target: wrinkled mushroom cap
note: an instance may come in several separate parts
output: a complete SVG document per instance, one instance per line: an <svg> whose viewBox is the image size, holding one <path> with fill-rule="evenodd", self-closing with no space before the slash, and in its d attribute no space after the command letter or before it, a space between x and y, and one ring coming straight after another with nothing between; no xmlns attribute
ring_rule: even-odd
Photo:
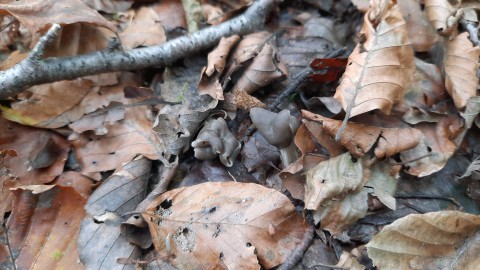
<svg viewBox="0 0 480 270"><path fill-rule="evenodd" d="M271 144L275 146L280 149L283 149L289 146L292 142L295 134L299 126L299 123L295 117L291 116L289 110L283 110L278 113L276 113L257 107L255 107L250 110L250 116L254 125L263 137Z"/></svg>
<svg viewBox="0 0 480 270"><path fill-rule="evenodd" d="M194 147L195 157L202 160L210 160L219 156L220 160L225 166L230 167L232 166L234 161L240 152L241 145L229 130L225 121L222 117L217 119L209 119L199 133L196 140L191 143L192 147Z"/></svg>

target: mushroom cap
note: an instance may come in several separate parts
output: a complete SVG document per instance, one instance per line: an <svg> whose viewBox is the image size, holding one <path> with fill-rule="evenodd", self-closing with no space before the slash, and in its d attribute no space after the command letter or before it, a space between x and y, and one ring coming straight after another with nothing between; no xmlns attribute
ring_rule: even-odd
<svg viewBox="0 0 480 270"><path fill-rule="evenodd" d="M230 167L232 166L234 161L240 152L241 146L240 142L236 140L232 133L228 130L228 126L223 118L209 119L200 131L196 140L191 143L192 147L194 147L195 157L202 160L208 160L213 159L219 156L220 160L225 166Z"/></svg>
<svg viewBox="0 0 480 270"><path fill-rule="evenodd" d="M263 137L271 144L275 146L280 149L284 149L290 145L296 132L299 127L299 121L295 117L291 116L289 110L283 110L278 113L276 113L257 107L255 107L250 110L250 116L254 125Z"/></svg>

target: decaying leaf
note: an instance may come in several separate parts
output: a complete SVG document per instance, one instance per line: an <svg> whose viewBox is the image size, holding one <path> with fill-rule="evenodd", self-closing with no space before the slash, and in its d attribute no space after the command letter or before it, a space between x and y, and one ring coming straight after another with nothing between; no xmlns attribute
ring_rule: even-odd
<svg viewBox="0 0 480 270"><path fill-rule="evenodd" d="M140 157L122 167L123 168L115 173L91 195L85 206L86 211L88 215L82 222L78 238L78 247L80 255L80 259L87 269L100 269L105 268L123 270L125 265L115 263L118 258L127 258L138 259L140 255L140 249L134 245L130 244L125 237L120 234L120 225L125 218L123 215L129 212L134 211L137 206L145 197L151 165L150 161L144 158Z"/></svg>
<svg viewBox="0 0 480 270"><path fill-rule="evenodd" d="M63 81L31 87L19 96L20 101L11 104L11 108L1 107L3 112L2 116L7 119L13 121L26 125L47 128L57 128L67 125L83 116L83 113L67 113L79 104L82 99L90 92L92 85L91 80L80 79L72 81Z"/></svg>
<svg viewBox="0 0 480 270"><path fill-rule="evenodd" d="M85 269L78 261L77 236L81 221L85 214L83 207L86 200L71 187L63 187L51 185L27 185L13 190L14 198L14 207L7 223L9 242L16 258L17 269ZM11 261L6 245L0 245L0 263L4 269L10 269Z"/></svg>
<svg viewBox="0 0 480 270"><path fill-rule="evenodd" d="M447 117L443 117L436 123L420 123L416 125L416 129L420 130L423 135L418 145L414 148L401 152L400 157L403 162L407 162L405 171L410 174L419 177L426 176L438 171L443 168L448 160L453 154L457 148L457 147L454 141L463 128L463 121L458 117L454 115Z"/></svg>
<svg viewBox="0 0 480 270"><path fill-rule="evenodd" d="M409 40L411 41L413 49L418 52L425 52L430 50L434 44L438 41L439 37L426 15L421 9L421 1L417 0L402 0L397 2L400 10L406 22L408 33Z"/></svg>
<svg viewBox="0 0 480 270"><path fill-rule="evenodd" d="M361 35L363 41L359 43L349 57L349 63L334 97L339 100L347 114L347 118L373 110L378 109L389 115L393 105L402 99L413 75L414 69L413 52L408 39L406 25L397 6L389 2L381 7L386 8L374 13L372 12L380 7L373 7L366 13Z"/></svg>
<svg viewBox="0 0 480 270"><path fill-rule="evenodd" d="M202 70L200 79L198 87L198 92L200 95L209 94L213 99L223 100L223 88L219 81L225 67L228 56L230 51L232 47L236 45L240 38L238 35L235 35L227 38L223 37L220 41L218 46L208 55L208 65Z"/></svg>
<svg viewBox="0 0 480 270"><path fill-rule="evenodd" d="M160 22L160 18L157 13L153 8L149 7L142 7L137 11L134 19L130 23L124 31L120 33L120 37L122 45L125 49L131 49L142 46L149 46L158 45L166 41L166 37L164 29Z"/></svg>
<svg viewBox="0 0 480 270"><path fill-rule="evenodd" d="M445 83L447 91L452 97L457 108L458 109L463 109L466 105L469 98L476 96L477 86L479 80L477 76L477 71L479 67L478 62L480 54L480 48L472 44L468 37L468 33L466 32L459 35L452 40L449 40L446 46L446 50L444 59L445 75Z"/></svg>
<svg viewBox="0 0 480 270"><path fill-rule="evenodd" d="M12 15L28 28L31 33L34 34L45 29L50 25L54 23L65 24L70 24L78 22L82 22L99 26L105 27L113 31L116 30L114 25L105 19L96 11L90 8L81 1L79 0L64 0L60 1L52 0L22 0L18 1L13 1L8 4L0 4L0 15Z"/></svg>
<svg viewBox="0 0 480 270"><path fill-rule="evenodd" d="M73 134L70 138L75 149L75 155L82 169L82 173L89 173L106 171L116 169L120 169L123 164L129 162L136 156L140 154L153 160L159 159L161 155L160 144L158 137L152 129L153 124L147 117L147 110L144 105L140 107L130 108L125 109L125 118L109 128L108 134L101 136L95 135L91 132L87 132L83 134Z"/></svg>
<svg viewBox="0 0 480 270"><path fill-rule="evenodd" d="M460 115L464 118L467 129L471 128L477 116L480 112L480 97L478 96L477 96L469 98L466 105L465 111L460 113Z"/></svg>
<svg viewBox="0 0 480 270"><path fill-rule="evenodd" d="M353 161L352 157L349 153L345 153L336 157L331 158L325 161L321 162L316 166L310 169L306 174L307 178L305 200L305 208L308 209L316 210L321 208L322 204L327 204L329 200L337 196L341 196L349 192L352 192L364 186L363 185L368 179L365 174L366 172L361 160Z"/></svg>
<svg viewBox="0 0 480 270"><path fill-rule="evenodd" d="M476 269L480 263L480 259L478 255L480 251L480 216L454 211L442 211L423 214L413 214L397 220L391 224L384 227L367 245L368 255L373 260L373 264L380 269L454 269Z"/></svg>
<svg viewBox="0 0 480 270"><path fill-rule="evenodd" d="M435 29L439 34L446 35L450 34L456 26L463 13L458 11L458 6L452 3L459 3L458 1L440 0L425 0L425 9L428 18L432 23Z"/></svg>
<svg viewBox="0 0 480 270"><path fill-rule="evenodd" d="M4 213L11 209L12 198L12 194L9 189L25 185L35 185L44 184L50 182L63 172L63 168L67 157L70 146L64 138L50 131L31 128L14 123L0 117L0 150L11 150L15 151L16 155L8 155L3 158L1 166L7 172L0 175L0 184L1 188L0 197L0 222L3 218Z"/></svg>
<svg viewBox="0 0 480 270"><path fill-rule="evenodd" d="M244 36L242 40L238 43L234 50L231 54L229 58L223 74L221 80L222 85L225 86L231 79L231 75L241 67L243 63L251 59L257 55L266 43L269 36L269 32L258 32Z"/></svg>
<svg viewBox="0 0 480 270"><path fill-rule="evenodd" d="M244 91L250 94L274 81L285 77L287 73L287 69L282 62L278 61L276 55L274 47L269 44L266 44L257 56L253 60L246 70L245 70L240 78L232 88L232 92Z"/></svg>
<svg viewBox="0 0 480 270"><path fill-rule="evenodd" d="M386 157L390 157L403 151L414 148L419 142L421 138L421 133L419 130L412 128L384 128L364 125L362 124L349 122L347 125L345 130L340 137L339 143L345 147L356 157L363 157L371 148L375 146L374 152L376 157L381 158ZM311 120L321 123L324 129L332 138L336 135L341 125L341 121L327 118L305 111L302 111L303 116Z"/></svg>
<svg viewBox="0 0 480 270"><path fill-rule="evenodd" d="M114 13L123 12L129 9L133 3L132 1L124 0L117 0L113 1L109 0L81 0L90 7L96 10L100 10L109 13Z"/></svg>
<svg viewBox="0 0 480 270"><path fill-rule="evenodd" d="M156 250L162 256L174 255L172 261L175 266L185 269L232 269L236 268L247 269L260 269L260 265L267 269L277 266L287 258L302 238L306 230L306 225L301 217L296 213L294 205L283 194L256 184L249 184L232 182L222 183L205 183L185 188L174 189L163 194L148 206L146 212L142 214L148 222Z"/></svg>

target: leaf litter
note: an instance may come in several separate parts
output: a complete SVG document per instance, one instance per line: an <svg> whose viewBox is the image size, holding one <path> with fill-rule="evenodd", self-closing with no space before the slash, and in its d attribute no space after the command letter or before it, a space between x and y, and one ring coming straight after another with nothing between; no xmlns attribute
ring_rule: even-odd
<svg viewBox="0 0 480 270"><path fill-rule="evenodd" d="M478 178L478 66L479 50L471 26L480 7L470 1L424 0L398 1L386 0L360 1L281 3L273 12L264 31L224 37L215 48L188 56L166 67L149 67L144 70L103 74L35 86L14 97L1 101L0 169L2 229L0 250L1 266L30 268L119 269L131 268L156 269L268 269L276 267L341 267L351 269L422 269L427 268L474 269L480 241L478 224L480 189ZM146 49L187 33L189 29L213 27L250 7L251 1L200 1L198 11L187 8L179 1L82 1L33 1L26 9L22 1L3 1L0 7L2 31L0 35L3 71L23 59L51 24L59 23L63 30L45 52L45 57L68 57L91 53L118 52L138 47ZM277 98L292 84L296 91L285 99ZM205 16L200 20L191 20L194 12ZM339 50L334 58L326 55Z"/></svg>

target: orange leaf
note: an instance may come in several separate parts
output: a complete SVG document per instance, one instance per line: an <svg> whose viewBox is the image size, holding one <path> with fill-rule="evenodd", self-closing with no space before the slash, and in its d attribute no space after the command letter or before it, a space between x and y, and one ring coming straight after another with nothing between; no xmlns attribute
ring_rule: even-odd
<svg viewBox="0 0 480 270"><path fill-rule="evenodd" d="M388 115L394 103L402 99L413 75L414 68L413 53L407 34L406 25L397 6L388 4L384 10L376 11L374 6L366 13L361 34L365 42L360 42L349 57L348 64L340 85L337 89L334 97L339 100L347 114L346 119L378 108Z"/></svg>
<svg viewBox="0 0 480 270"><path fill-rule="evenodd" d="M462 109L466 106L468 99L476 95L478 82L477 71L479 67L478 62L480 54L480 47L474 46L468 38L468 33L465 32L459 35L454 40L449 40L446 46L446 51L444 59L445 73L445 83L447 91L452 97L457 108Z"/></svg>
<svg viewBox="0 0 480 270"><path fill-rule="evenodd" d="M148 223L155 247L160 256L174 255L173 264L184 269L259 269L261 265L267 269L274 267L284 262L302 238L307 226L303 220L296 212L294 206L286 196L274 190L255 184L249 184L234 182L210 182L188 187L171 190L161 195L147 207L146 212L142 214Z"/></svg>
<svg viewBox="0 0 480 270"><path fill-rule="evenodd" d="M28 28L31 33L34 34L46 29L50 25L54 23L63 24L72 24L78 22L82 22L104 27L116 32L115 26L102 17L98 12L90 8L81 1L77 0L23 0L19 1L13 1L9 4L0 4L0 15L12 15Z"/></svg>

